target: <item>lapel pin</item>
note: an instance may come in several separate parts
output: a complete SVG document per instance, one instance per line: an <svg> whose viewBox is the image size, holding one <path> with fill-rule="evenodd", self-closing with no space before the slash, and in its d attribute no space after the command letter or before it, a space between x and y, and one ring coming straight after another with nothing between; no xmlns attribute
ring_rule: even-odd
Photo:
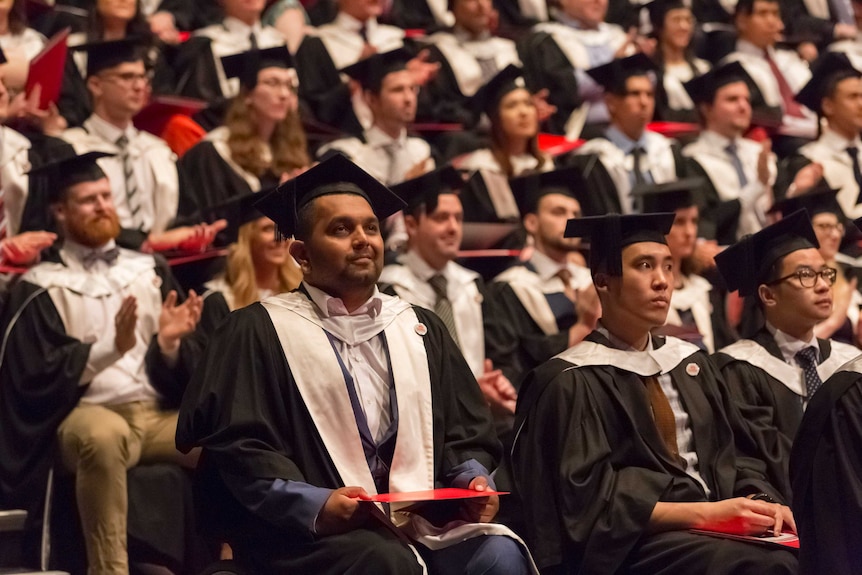
<svg viewBox="0 0 862 575"><path fill-rule="evenodd" d="M698 375L700 371L700 368L698 364L692 362L692 363L687 364L686 368L686 372L688 375L693 377Z"/></svg>
<svg viewBox="0 0 862 575"><path fill-rule="evenodd" d="M427 326L423 323L417 323L414 329L417 334L421 336L422 336L426 335L428 330Z"/></svg>

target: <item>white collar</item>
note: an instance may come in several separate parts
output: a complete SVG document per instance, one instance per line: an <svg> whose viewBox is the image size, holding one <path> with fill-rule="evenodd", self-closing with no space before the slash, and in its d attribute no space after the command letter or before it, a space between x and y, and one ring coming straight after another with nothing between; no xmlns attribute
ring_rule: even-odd
<svg viewBox="0 0 862 575"><path fill-rule="evenodd" d="M852 140L848 140L827 126L824 129L818 141L834 152L845 153L847 148L853 146L858 149L862 148L862 140L858 136Z"/></svg>
<svg viewBox="0 0 862 575"><path fill-rule="evenodd" d="M95 248L83 245L67 238L64 241L61 249L64 256L64 261L67 265L73 262L79 267L83 267L83 261L88 254L96 252L104 252L114 248L116 244L114 239L112 239L102 246Z"/></svg>
<svg viewBox="0 0 862 575"><path fill-rule="evenodd" d="M334 26L358 33L364 26L366 29L366 34L369 38L371 34L377 25L377 21L376 18L370 18L363 23L357 19L340 10L333 21Z"/></svg>
<svg viewBox="0 0 862 575"><path fill-rule="evenodd" d="M442 270L436 270L426 262L416 250L409 250L398 258L399 262L409 268L418 279L424 282L428 282L435 275L443 275L447 280L451 281L452 261L447 262Z"/></svg>
<svg viewBox="0 0 862 575"><path fill-rule="evenodd" d="M477 36L475 36L457 24L452 28L452 35L455 37L459 44L463 44L487 41L493 37L489 30L484 30Z"/></svg>
<svg viewBox="0 0 862 575"><path fill-rule="evenodd" d="M782 354L786 363L796 362L795 357L798 352L808 347L813 347L819 364L820 359L820 349L816 337L812 335L812 338L807 342L793 337L778 329L768 322L766 322L766 328L772 335Z"/></svg>
<svg viewBox="0 0 862 575"><path fill-rule="evenodd" d="M340 298L333 297L321 290L303 281L302 284L316 306L321 317L324 318L330 318L347 316L352 317L367 316L373 319L379 316L382 305L382 300L379 292L375 284L372 296L364 303L352 312L348 312L343 302Z"/></svg>
<svg viewBox="0 0 862 575"><path fill-rule="evenodd" d="M548 256L538 250L534 250L530 258L529 262L533 267L538 275L543 281L547 281L556 276L559 271L564 268L568 269L574 278L580 273L579 266L567 262L562 264L553 260Z"/></svg>
<svg viewBox="0 0 862 575"><path fill-rule="evenodd" d="M757 46L747 40L739 39L736 44L736 51L745 54L759 57L764 59L764 49ZM765 49L765 51L769 53L770 57L774 58L775 52L774 47L770 46Z"/></svg>
<svg viewBox="0 0 862 575"><path fill-rule="evenodd" d="M126 129L122 129L112 124L94 113L88 118L87 123L88 131L108 142L112 144L116 144L120 137L125 135L130 144L134 140L137 135L137 131L131 121Z"/></svg>
<svg viewBox="0 0 862 575"><path fill-rule="evenodd" d="M606 337L610 343L612 348L622 351L639 352L649 352L654 350L651 334L648 334L647 345L643 350L638 350L611 333L600 321L595 330Z"/></svg>
<svg viewBox="0 0 862 575"><path fill-rule="evenodd" d="M738 150L740 137L732 140L723 135L711 130L704 130L700 135L700 140L712 149L719 149L723 151L729 145L733 142L735 143Z"/></svg>
<svg viewBox="0 0 862 575"><path fill-rule="evenodd" d="M256 37L259 36L262 31L262 26L260 20L258 20L251 26L250 26L236 18L228 16L222 22L223 27L230 33L247 37L251 34L254 33Z"/></svg>
<svg viewBox="0 0 862 575"><path fill-rule="evenodd" d="M403 147L407 140L407 133L406 128L403 127L397 138L392 138L376 125L372 125L369 129L365 131L365 139L367 144L373 147L378 148L384 147L393 143Z"/></svg>

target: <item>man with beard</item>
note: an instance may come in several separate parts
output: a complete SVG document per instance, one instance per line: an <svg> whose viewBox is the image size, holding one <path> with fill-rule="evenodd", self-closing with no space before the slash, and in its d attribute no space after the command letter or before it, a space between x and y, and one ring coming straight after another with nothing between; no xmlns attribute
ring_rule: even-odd
<svg viewBox="0 0 862 575"><path fill-rule="evenodd" d="M402 504L380 507L367 501L374 494L458 487L482 491L493 485L489 476L500 450L484 400L475 379L442 321L429 311L380 293L376 286L384 260L379 220L404 207L397 196L342 156L335 156L285 184L256 205L278 224L279 233L296 235L289 251L303 269L305 279L298 290L272 297L232 313L210 341L205 357L183 399L176 443L182 451L202 446L199 495L211 515L209 523L231 546L243 570L252 573L421 573L420 555L432 573L527 573L527 562L505 527L489 523L499 506L497 496L482 497L442 507L406 510Z"/></svg>
<svg viewBox="0 0 862 575"><path fill-rule="evenodd" d="M479 274L455 263L463 236L463 212L458 192L465 182L457 170L449 166L393 187L393 192L406 199L405 222L408 237L407 252L397 258L397 263L384 267L380 279L381 284L409 303L433 310L441 319L462 353L492 409L495 413L509 415L514 413L516 394L511 384L485 355L483 316L484 284Z"/></svg>
<svg viewBox="0 0 862 575"><path fill-rule="evenodd" d="M589 270L572 259L579 246L578 240L562 237L567 220L582 216L579 199L586 187L576 167L551 172L523 176L509 181L519 206L524 227L532 242L532 254L528 260L503 272L489 285L485 305L485 333L486 355L516 386L528 371L578 342L593 330L600 313L600 306L590 280Z"/></svg>
<svg viewBox="0 0 862 575"><path fill-rule="evenodd" d="M92 97L94 112L81 127L67 130L62 136L80 154L96 151L107 154L98 163L107 175L113 194L113 201L122 229L117 241L120 245L134 249L149 247L158 250L174 247L184 242L195 241L196 247L210 243L218 229L208 226L178 228L168 231L177 214L179 198L179 180L175 156L164 141L148 133L136 130L132 120L147 102L149 77L144 65L144 48L136 38L124 40L99 42L87 46L87 85Z"/></svg>
<svg viewBox="0 0 862 575"><path fill-rule="evenodd" d="M694 345L672 337L652 336L649 331L665 323L674 282L672 257L664 239L676 217L671 213L643 215L613 215L569 220L566 237L591 237L590 267L603 310L599 327L582 342L535 369L521 385L515 423L516 436L512 457L515 485L523 501L528 539L539 566L548 572L597 574L752 573L796 573L796 559L791 551L689 532L693 528L748 535L795 528L789 508L770 501L777 491L764 479L762 462L742 456L733 443L738 429L745 434L739 416L708 356Z"/></svg>
<svg viewBox="0 0 862 575"><path fill-rule="evenodd" d="M756 296L766 321L751 339L744 339L720 350L714 357L758 447L758 455L767 465L769 480L788 502L791 498L791 488L788 474L791 449L806 407L821 384L845 363L859 355L859 350L853 346L815 337L814 326L830 317L832 310L832 288L838 272L827 264L818 250L819 244L806 210L799 210L731 247L716 257L716 263L730 290L738 289L741 296Z"/></svg>
<svg viewBox="0 0 862 575"><path fill-rule="evenodd" d="M36 509L56 448L65 467L76 475L76 498L86 545L89 573L129 573L126 545L127 503L126 471L140 462L165 461L192 466L197 456L178 453L173 442L177 412L167 408L178 405L188 373L185 367L190 351L182 338L194 330L201 311L201 299L192 292L181 305L171 275L154 257L116 247L115 241L120 229L109 182L95 161L104 154L92 153L61 160L38 169L51 177L56 191L52 206L63 240L56 261L44 262L28 271L13 289L1 324L4 336L0 361L0 447L5 454L0 465L3 500Z"/></svg>

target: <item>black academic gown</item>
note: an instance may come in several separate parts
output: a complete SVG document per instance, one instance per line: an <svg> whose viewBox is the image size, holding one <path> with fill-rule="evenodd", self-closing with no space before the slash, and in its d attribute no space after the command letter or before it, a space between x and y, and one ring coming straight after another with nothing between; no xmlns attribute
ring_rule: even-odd
<svg viewBox="0 0 862 575"><path fill-rule="evenodd" d="M769 481L781 493L785 502L793 499L788 469L792 447L804 414L802 397L790 390L775 374L771 374L762 368L719 351L713 357L727 384L727 388L743 416L750 435L756 443L758 456L766 464ZM783 363L784 359L778 346L770 332L764 326L751 339ZM821 362L829 360L833 352L832 343L827 339L818 339Z"/></svg>
<svg viewBox="0 0 862 575"><path fill-rule="evenodd" d="M572 314L558 333L546 334L531 316L509 284L502 282L492 282L486 286L487 295L483 301L483 312L485 335L486 357L492 360L495 368L501 369L504 375L517 387L526 373L568 348L569 335L568 329L578 320L572 304Z"/></svg>
<svg viewBox="0 0 862 575"><path fill-rule="evenodd" d="M813 397L802 420L790 459L790 475L794 492L793 507L801 544L799 560L801 574L855 575L862 571L862 539L859 528L862 523L862 438L860 416L862 412L862 380L857 361L850 370L836 372Z"/></svg>
<svg viewBox="0 0 862 575"><path fill-rule="evenodd" d="M528 544L540 569L553 568L550 572L605 574L628 572L678 573L734 573L736 559L761 549L747 545L725 546L728 542L678 531L648 536L648 522L657 502L707 501L705 491L668 453L656 429L644 384L638 374L606 365L574 367L570 362L555 357L529 374L521 387L515 420L516 441L511 455L516 489L524 505ZM669 371L688 414L701 475L711 490L711 501L763 491L777 497L777 492L765 481L763 463L738 454L734 446L734 432L741 427L740 417L725 390L721 376L703 352L697 350ZM609 347L608 339L594 331L585 341ZM664 338L653 337L656 349L664 345ZM781 560L794 564L792 556Z"/></svg>
<svg viewBox="0 0 862 575"><path fill-rule="evenodd" d="M296 384L268 312L259 302L233 312L215 333L184 398L177 430L177 446L183 450L202 445L203 453L199 471L198 496L209 528L231 543L241 562L253 563L253 572L344 573L345 565L339 562L349 546L359 546L366 541L363 528L344 537L313 538L307 526L301 525L289 514L265 506L241 505L242 493L260 480L293 480L332 490L344 486ZM449 468L473 458L488 469L494 469L500 450L484 400L477 385L464 384L475 380L442 322L429 310L414 308L419 321L429 329L424 339L432 387L435 482L441 487ZM398 343L389 341L389 354L398 353Z"/></svg>
<svg viewBox="0 0 862 575"><path fill-rule="evenodd" d="M741 211L741 205L739 200L721 200L715 187L705 170L694 158L685 157L683 161L685 165L684 170L688 176L702 179L704 183L700 188L701 196L699 235L708 239L714 239L721 245L731 245L737 241L739 218Z"/></svg>
<svg viewBox="0 0 862 575"><path fill-rule="evenodd" d="M197 217L200 211L222 204L232 198L252 193L253 191L249 184L218 152L212 142L204 140L189 149L177 163L182 188L178 212L183 218ZM261 189L273 189L278 183L278 178L270 174L261 178Z"/></svg>
<svg viewBox="0 0 862 575"><path fill-rule="evenodd" d="M523 64L524 79L531 92L548 89L547 102L556 107L557 111L546 121L547 131L557 134L565 134L565 125L573 111L583 104L579 91L573 67L552 36L545 32L531 32L518 41L518 51Z"/></svg>
<svg viewBox="0 0 862 575"><path fill-rule="evenodd" d="M92 343L86 343L67 335L60 316L49 294L38 286L22 280L12 289L0 323L3 333L8 335L3 342L5 347L0 366L0 450L4 455L0 460L0 507L24 508L30 511L29 519L35 526L41 522L40 510L45 490L48 472L55 459L56 429L77 404L87 387L78 384L86 365ZM154 387L162 394L165 407L178 407L186 382L190 376L188 347L183 343L177 363L172 369L165 363L154 336L145 359L147 372ZM164 299L172 288L178 290L163 259L155 269L162 280L161 290Z"/></svg>

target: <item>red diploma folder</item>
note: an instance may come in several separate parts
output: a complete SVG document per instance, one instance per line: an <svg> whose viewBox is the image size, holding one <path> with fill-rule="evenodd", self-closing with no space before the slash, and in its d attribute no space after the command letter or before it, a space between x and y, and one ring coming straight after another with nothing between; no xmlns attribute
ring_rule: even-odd
<svg viewBox="0 0 862 575"><path fill-rule="evenodd" d="M379 494L371 497L371 501L390 503L401 502L413 502L436 501L481 497L485 497L493 495L506 495L510 492L486 491L480 491L469 489L446 488L423 491L407 492Z"/></svg>
<svg viewBox="0 0 862 575"><path fill-rule="evenodd" d="M50 103L56 103L59 99L68 49L67 41L71 28L65 28L52 37L41 52L31 60L25 90L28 96L37 85L41 85L39 109L48 109Z"/></svg>
<svg viewBox="0 0 862 575"><path fill-rule="evenodd" d="M171 117L175 115L191 116L208 107L208 103L202 100L176 96L159 95L152 97L150 101L134 118L135 127L156 135L161 135Z"/></svg>
<svg viewBox="0 0 862 575"><path fill-rule="evenodd" d="M755 544L785 547L793 549L799 549L800 543L797 535L790 533L783 533L777 536L754 536L738 535L699 529L691 529L690 532L714 537L750 542Z"/></svg>

